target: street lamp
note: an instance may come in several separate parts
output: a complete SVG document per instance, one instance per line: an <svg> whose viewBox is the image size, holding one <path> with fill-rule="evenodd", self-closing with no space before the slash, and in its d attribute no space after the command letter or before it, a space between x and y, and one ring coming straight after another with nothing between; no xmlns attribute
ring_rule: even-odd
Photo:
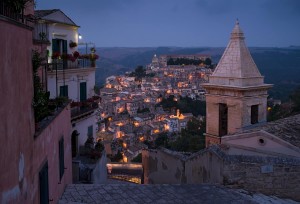
<svg viewBox="0 0 300 204"><path fill-rule="evenodd" d="M88 45L93 45L95 48L95 44L90 42L79 42L79 40L83 40L81 39L83 38L81 34L78 34L78 41L78 45L85 45L85 54L87 54L87 51Z"/></svg>

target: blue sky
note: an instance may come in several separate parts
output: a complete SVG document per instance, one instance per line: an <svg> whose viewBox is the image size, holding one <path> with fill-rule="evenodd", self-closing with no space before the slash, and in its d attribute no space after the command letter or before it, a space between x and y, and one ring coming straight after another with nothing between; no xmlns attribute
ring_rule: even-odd
<svg viewBox="0 0 300 204"><path fill-rule="evenodd" d="M231 31L237 18L239 19L241 27L245 33L247 46L259 46L282 47L293 45L300 45L300 0L86 0L82 1L76 0L37 0L37 4L36 9L60 9L81 27L79 31L87 42L94 42L97 46L104 47L147 47L164 46L197 47L209 46L214 47L223 47L227 45Z"/></svg>

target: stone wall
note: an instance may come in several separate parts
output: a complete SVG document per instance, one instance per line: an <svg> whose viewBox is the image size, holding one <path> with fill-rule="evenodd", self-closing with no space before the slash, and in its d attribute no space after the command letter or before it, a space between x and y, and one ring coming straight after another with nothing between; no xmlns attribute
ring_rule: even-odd
<svg viewBox="0 0 300 204"><path fill-rule="evenodd" d="M209 148L190 155L171 151L166 149L150 150L143 150L142 154L143 158L144 180L144 184L194 184L209 183L227 185L231 187L245 189L245 190L258 192L269 195L276 195L280 197L285 197L300 201L300 190L300 159L272 157L249 156L229 155L225 154L218 146L213 146Z"/></svg>
<svg viewBox="0 0 300 204"><path fill-rule="evenodd" d="M266 158L251 156L230 156L224 161L223 172L223 185L229 185L235 187L242 188L249 191L254 191L269 195L277 195L281 197L286 197L291 198L295 200L300 201L300 164L299 160L274 158Z"/></svg>
<svg viewBox="0 0 300 204"><path fill-rule="evenodd" d="M180 154L172 153L167 150L163 151L157 150L143 150L142 155L143 159L142 159L144 171L144 184L175 184L186 183L186 178L184 170L185 170L184 156Z"/></svg>

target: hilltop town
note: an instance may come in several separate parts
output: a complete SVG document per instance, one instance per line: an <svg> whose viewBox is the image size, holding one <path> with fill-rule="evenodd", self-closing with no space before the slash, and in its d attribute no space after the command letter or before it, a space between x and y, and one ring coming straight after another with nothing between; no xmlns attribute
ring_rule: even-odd
<svg viewBox="0 0 300 204"><path fill-rule="evenodd" d="M116 155L118 148L112 148L116 151L110 151L109 145L117 140L122 140L123 144L121 148L125 162L130 161L140 153L143 148L148 147L143 142L153 143L161 133L172 134L176 136L183 129L187 127L187 122L196 116L201 122L205 115L205 111L194 112L198 109L205 110L205 91L201 85L208 82L209 77L213 71L213 66L210 56L196 54L194 55L169 55L153 56L152 63L145 68L140 66L136 68L134 72L125 75L108 77L104 88L100 89L101 102L99 104L99 133L97 134L98 140L103 140L108 150L107 154ZM198 106L192 110L184 106L192 106L192 100ZM187 103L187 99L189 104L182 105L176 109L176 103ZM171 103L173 107L169 108L167 103ZM187 112L189 110L193 112Z"/></svg>
<svg viewBox="0 0 300 204"><path fill-rule="evenodd" d="M3 74L0 75L1 121L0 131L1 135L0 178L0 203L42 203L189 203L296 203L300 201L300 88L294 92L289 103L280 106L280 101L273 100L270 107L268 103L268 92L274 85L266 83L245 42L245 35L237 19L230 34L229 42L219 62L213 62L210 55L196 53L187 55L171 54L154 55L150 64L144 67L138 66L134 71L121 75L108 77L104 86L99 90L95 85L95 75L99 58L95 45L84 40L79 32L80 27L60 9L35 10L35 2L31 0L0 0L1 53L0 64ZM272 115L272 122L267 120L267 115ZM79 46L85 47L84 52L80 51Z"/></svg>

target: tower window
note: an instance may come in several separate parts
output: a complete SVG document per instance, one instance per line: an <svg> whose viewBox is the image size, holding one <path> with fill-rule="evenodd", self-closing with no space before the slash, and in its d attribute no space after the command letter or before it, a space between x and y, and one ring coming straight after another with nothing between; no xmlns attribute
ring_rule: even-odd
<svg viewBox="0 0 300 204"><path fill-rule="evenodd" d="M228 108L226 104L219 104L219 136L227 135L228 133Z"/></svg>
<svg viewBox="0 0 300 204"><path fill-rule="evenodd" d="M258 105L255 105L251 106L251 124L255 124L258 123Z"/></svg>

